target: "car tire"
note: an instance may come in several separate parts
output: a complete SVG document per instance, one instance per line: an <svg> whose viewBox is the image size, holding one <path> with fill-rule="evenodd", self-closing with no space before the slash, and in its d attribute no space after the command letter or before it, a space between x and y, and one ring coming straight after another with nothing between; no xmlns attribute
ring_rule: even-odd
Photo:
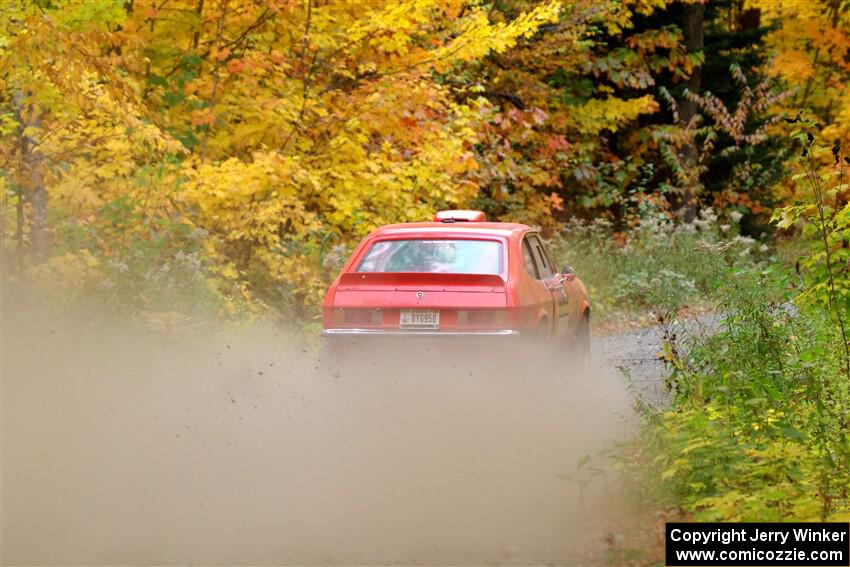
<svg viewBox="0 0 850 567"><path fill-rule="evenodd" d="M570 353L573 364L579 367L583 368L589 365L591 357L590 314L585 312L570 346Z"/></svg>
<svg viewBox="0 0 850 567"><path fill-rule="evenodd" d="M532 343L538 344L545 341L550 335L550 330L547 318L543 318L539 320L532 336L533 340Z"/></svg>

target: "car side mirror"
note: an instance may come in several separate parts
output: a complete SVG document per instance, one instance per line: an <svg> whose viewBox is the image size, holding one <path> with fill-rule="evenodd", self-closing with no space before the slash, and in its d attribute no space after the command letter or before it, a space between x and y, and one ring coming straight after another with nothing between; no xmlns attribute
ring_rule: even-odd
<svg viewBox="0 0 850 567"><path fill-rule="evenodd" d="M569 265L567 265L563 268L561 273L567 281L571 281L576 278L576 274L574 269Z"/></svg>

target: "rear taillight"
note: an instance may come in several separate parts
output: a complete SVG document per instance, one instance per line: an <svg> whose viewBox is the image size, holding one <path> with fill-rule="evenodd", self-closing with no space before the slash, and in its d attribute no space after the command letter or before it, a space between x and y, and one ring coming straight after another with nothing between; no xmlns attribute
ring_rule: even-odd
<svg viewBox="0 0 850 567"><path fill-rule="evenodd" d="M492 326L505 324L506 318L506 312L503 310L462 310L458 312L458 324L462 326L464 325L473 326Z"/></svg>
<svg viewBox="0 0 850 567"><path fill-rule="evenodd" d="M348 309L336 308L333 312L333 320L334 324L342 325L344 324L349 325L362 324L371 325L380 325L383 321L383 312L379 309Z"/></svg>

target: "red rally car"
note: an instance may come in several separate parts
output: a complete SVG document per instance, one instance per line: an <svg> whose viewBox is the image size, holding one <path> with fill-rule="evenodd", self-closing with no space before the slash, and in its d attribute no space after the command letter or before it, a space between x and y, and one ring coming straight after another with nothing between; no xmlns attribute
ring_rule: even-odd
<svg viewBox="0 0 850 567"><path fill-rule="evenodd" d="M453 210L437 212L433 222L397 224L382 227L365 238L355 250L326 294L323 305L323 336L330 338L339 337L403 335L446 336L490 336L546 338L585 355L589 347L590 304L586 288L570 266L556 269L538 233L529 226L511 223L486 222L482 212Z"/></svg>

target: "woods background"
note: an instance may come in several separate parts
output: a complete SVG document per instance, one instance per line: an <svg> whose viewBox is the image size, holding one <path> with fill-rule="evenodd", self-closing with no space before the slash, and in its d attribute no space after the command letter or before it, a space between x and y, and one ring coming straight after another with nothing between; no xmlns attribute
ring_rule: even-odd
<svg viewBox="0 0 850 567"><path fill-rule="evenodd" d="M611 238L625 245L631 229L660 214L674 221L690 221L709 205L748 236L761 237L774 206L791 203L798 194L789 125L779 119L805 113L823 139L847 147L850 130L850 10L846 1L718 0L704 3L661 0L462 1L458 0L370 1L281 0L9 0L3 7L0 137L4 273L30 287L45 287L63 301L85 294L139 314L193 315L212 312L233 320L263 316L311 321L324 290L351 246L380 224L428 219L436 208L467 207L485 210L491 219L540 225L548 237L560 237L569 219L604 219L611 222Z"/></svg>

